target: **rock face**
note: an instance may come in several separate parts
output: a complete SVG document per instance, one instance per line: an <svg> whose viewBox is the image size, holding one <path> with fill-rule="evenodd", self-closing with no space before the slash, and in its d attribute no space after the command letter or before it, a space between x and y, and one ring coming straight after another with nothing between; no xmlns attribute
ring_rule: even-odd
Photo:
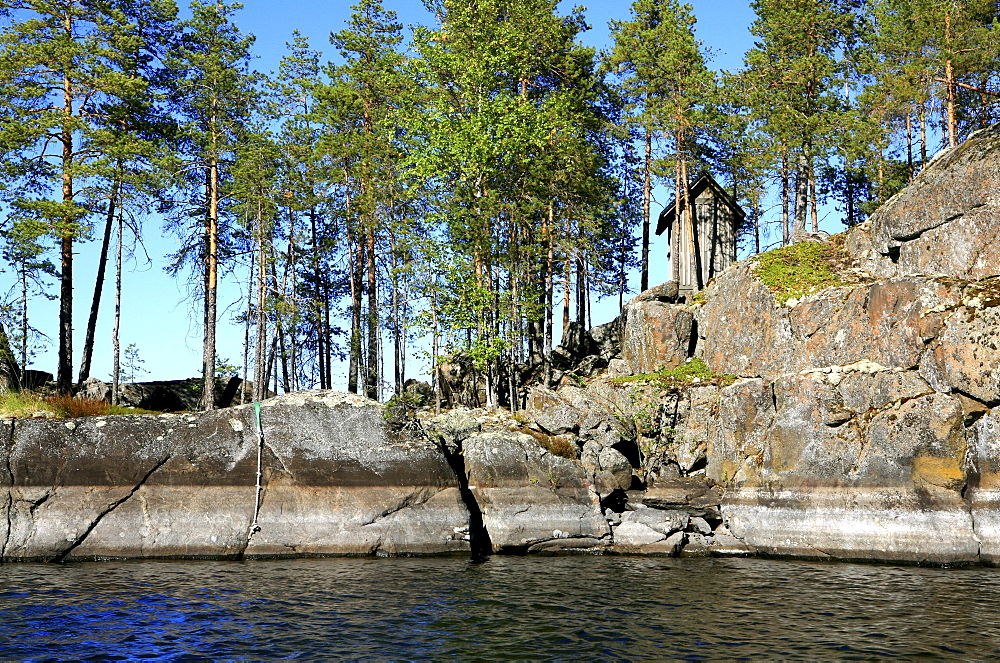
<svg viewBox="0 0 1000 663"><path fill-rule="evenodd" d="M570 460L547 453L528 435L514 434L480 433L465 441L463 453L470 487L483 513L484 524L489 534L494 552L532 551L565 549L584 550L601 548L607 545L610 534L609 526L600 509L599 498L582 467Z"/></svg>
<svg viewBox="0 0 1000 663"><path fill-rule="evenodd" d="M847 234L845 245L855 264L844 284L781 305L755 274L756 258L735 266L708 285L705 304L696 311L696 352L714 371L744 378L700 397L705 404L681 409L673 435L705 443L708 476L727 488L720 507L728 529L744 543L762 553L805 557L938 563L1000 562L1000 522L996 478L998 446L996 408L1000 403L1000 254L996 240L1000 227L1000 129L994 127L935 160L913 185L891 200L864 225Z"/></svg>
<svg viewBox="0 0 1000 663"><path fill-rule="evenodd" d="M910 185L880 208L863 226L848 237L851 252L863 259L869 271L880 276L892 276L915 273L941 273L965 279L976 280L1000 273L1000 253L996 249L1000 233L1000 131L1000 124L974 134L961 145L939 154Z"/></svg>
<svg viewBox="0 0 1000 663"><path fill-rule="evenodd" d="M393 438L387 434L378 404L355 396L333 392L303 392L266 401L262 407L263 445L258 434L252 405L194 415L118 416L70 420L5 420L0 426L1 469L0 498L5 504L6 518L0 518L0 553L4 560L55 560L104 557L222 557L318 554L407 554L469 551L467 513L454 472L433 443ZM257 449L261 451L261 490L257 491Z"/></svg>

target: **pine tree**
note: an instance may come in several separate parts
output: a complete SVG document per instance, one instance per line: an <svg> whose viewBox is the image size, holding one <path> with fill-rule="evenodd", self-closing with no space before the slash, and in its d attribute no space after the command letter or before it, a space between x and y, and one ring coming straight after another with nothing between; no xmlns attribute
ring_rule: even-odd
<svg viewBox="0 0 1000 663"><path fill-rule="evenodd" d="M178 165L174 170L184 175L179 184L183 203L174 207L173 227L190 240L193 229L186 224L190 219L200 217L200 243L186 244L175 257L174 272L190 262L200 272L203 303L203 408L213 410L216 358L217 295L220 263L226 249L228 189L231 183L229 167L257 95L248 68L249 50L255 38L242 34L231 19L239 4L205 3L195 0L191 5L192 18L181 22L179 37L168 53L167 62L171 102L178 121L176 140Z"/></svg>
<svg viewBox="0 0 1000 663"><path fill-rule="evenodd" d="M712 77L705 64L705 55L693 32L695 21L691 6L672 0L637 0L631 6L632 20L624 23L612 21L611 27L615 45L607 60L609 66L621 76L623 91L633 110L632 124L639 130L644 143L643 178L643 227L640 290L648 289L648 258L650 235L650 205L653 171L653 137L665 140L674 147L673 166L676 201L689 227L692 222L690 214L683 211L691 206L687 199L688 163L696 155L695 138L705 119L698 116L712 85ZM685 232L690 242L696 241L690 226ZM696 277L700 289L702 277L699 266Z"/></svg>
<svg viewBox="0 0 1000 663"><path fill-rule="evenodd" d="M816 176L818 165L826 160L832 149L842 103L840 93L844 86L842 54L846 38L854 34L850 0L796 0L792 2L773 0L755 0L752 4L758 16L750 31L759 39L745 58L746 68L744 75L749 105L768 138L781 170L782 207L786 210L794 203L792 236L809 231L808 220L812 216L812 230L818 230ZM790 194L788 182L794 172L794 197Z"/></svg>
<svg viewBox="0 0 1000 663"><path fill-rule="evenodd" d="M112 108L130 104L144 95L147 84L140 72L123 65L122 54L136 50L132 43L144 33L136 29L135 14L128 11L128 3L104 2L21 0L0 3L0 16L7 16L0 33L0 114L6 118L0 129L0 152L4 179L26 183L6 190L13 226L41 224L45 230L35 235L51 237L57 245L59 261L58 389L67 393L72 387L73 288L75 244L88 235L91 217L100 205L88 196L95 178L110 177L114 169L106 132Z"/></svg>
<svg viewBox="0 0 1000 663"><path fill-rule="evenodd" d="M366 327L363 390L369 398L378 398L381 384L380 359L381 353L380 282L379 262L399 187L393 183L398 176L400 108L405 109L410 82L403 73L403 57L395 48L402 40L402 25L398 23L394 12L386 11L378 0L363 0L352 7L353 13L346 29L331 36L331 43L338 49L345 64L330 70L333 88L325 94L342 121L341 130L334 138L342 158L343 181L348 202L345 212L347 226L348 252L351 257L352 324L350 349L351 375L356 376L361 365L362 323ZM366 315L361 319L362 293L367 295ZM352 380L349 391L358 386Z"/></svg>

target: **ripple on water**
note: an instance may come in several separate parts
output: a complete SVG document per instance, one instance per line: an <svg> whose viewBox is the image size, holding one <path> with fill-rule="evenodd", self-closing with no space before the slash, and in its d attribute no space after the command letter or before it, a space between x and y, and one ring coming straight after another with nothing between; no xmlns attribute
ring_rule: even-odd
<svg viewBox="0 0 1000 663"><path fill-rule="evenodd" d="M249 658L314 657L424 659L445 657L509 659L787 658L960 657L1000 657L1000 571L989 569L936 569L740 559L698 560L606 557L493 558L480 565L457 559L332 559L237 562L123 562L52 565L25 564L0 566L0 656L7 658L83 658L92 656Z"/></svg>

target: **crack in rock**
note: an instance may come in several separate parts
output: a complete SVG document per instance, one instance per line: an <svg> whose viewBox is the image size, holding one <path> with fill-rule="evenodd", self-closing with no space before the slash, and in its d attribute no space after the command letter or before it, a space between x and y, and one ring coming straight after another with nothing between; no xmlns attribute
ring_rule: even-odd
<svg viewBox="0 0 1000 663"><path fill-rule="evenodd" d="M5 463L5 467L9 483L5 508L6 520L6 527L3 540L0 544L0 564L6 559L6 552L11 536L11 531L13 523L13 518L12 514L14 499L13 495L14 491L14 478L12 460L15 444L15 419L10 419L10 444L6 454Z"/></svg>
<svg viewBox="0 0 1000 663"><path fill-rule="evenodd" d="M407 508L422 505L431 499L431 497L427 497L423 499L418 498L418 493L412 493L404 498L399 504L386 508L369 521L361 523L359 527L364 527L372 525L379 521Z"/></svg>
<svg viewBox="0 0 1000 663"><path fill-rule="evenodd" d="M98 514L84 532L64 550L53 558L50 562L57 563L64 561L67 556L84 542L89 535L105 517L119 506L127 501L140 490L154 473L170 460L171 456L168 454L161 460L154 465L126 495L109 505L105 510Z"/></svg>

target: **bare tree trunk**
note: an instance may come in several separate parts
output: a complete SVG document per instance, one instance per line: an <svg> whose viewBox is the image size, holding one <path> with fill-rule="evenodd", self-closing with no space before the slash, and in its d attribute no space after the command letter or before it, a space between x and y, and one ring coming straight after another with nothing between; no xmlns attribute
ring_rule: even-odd
<svg viewBox="0 0 1000 663"><path fill-rule="evenodd" d="M926 102L921 102L919 119L920 123L920 136L921 158L921 169L927 164L928 158L927 122L926 111Z"/></svg>
<svg viewBox="0 0 1000 663"><path fill-rule="evenodd" d="M912 117L911 113L907 112L905 120L905 124L907 141L907 162L908 182L912 182L915 174L913 148L912 123Z"/></svg>
<svg viewBox="0 0 1000 663"><path fill-rule="evenodd" d="M26 266L22 264L19 270L19 275L21 290L21 307L20 324L21 328L20 349L20 366L21 370L20 379L20 384L24 384L25 380L25 373L28 362L28 354L30 326L28 322L28 295L27 272Z"/></svg>
<svg viewBox="0 0 1000 663"><path fill-rule="evenodd" d="M248 266L248 284L246 305L244 321L244 335L240 392L239 404L247 403L247 387L250 382L251 329L255 327L254 320L254 302L256 286L255 271L257 267L255 251L251 251L251 259ZM254 351L254 367L256 370L256 361L257 355Z"/></svg>
<svg viewBox="0 0 1000 663"><path fill-rule="evenodd" d="M548 207L544 232L544 240L546 244L544 291L543 295L544 321L542 352L543 356L547 356L552 351L553 333L553 318L554 262L554 245L552 237L554 225L554 203L550 201Z"/></svg>
<svg viewBox="0 0 1000 663"><path fill-rule="evenodd" d="M325 309L323 302L325 290L320 270L319 247L318 232L315 207L309 209L312 259L312 269L315 292L314 312L316 316L317 342L317 362L321 389L333 388L327 380L327 363L329 359L327 331L323 313Z"/></svg>
<svg viewBox="0 0 1000 663"><path fill-rule="evenodd" d="M440 378L439 355L440 351L439 342L439 333L437 311L437 304L436 293L433 293L431 300L432 334L432 386L435 397L435 413L440 415L441 407L441 389Z"/></svg>
<svg viewBox="0 0 1000 663"><path fill-rule="evenodd" d="M819 232L818 218L818 205L815 172L810 162L809 169L809 182L810 202L811 216L812 232L817 233Z"/></svg>
<svg viewBox="0 0 1000 663"><path fill-rule="evenodd" d="M782 245L785 246L789 244L791 236L790 219L789 211L790 205L790 180L787 154L783 153L781 159L781 183L782 225Z"/></svg>
<svg viewBox="0 0 1000 663"><path fill-rule="evenodd" d="M562 322L562 335L565 336L570 320L571 290L571 258L568 248L563 261L564 268L563 281L564 298ZM567 218L566 225L567 236L569 236L570 226L569 220Z"/></svg>
<svg viewBox="0 0 1000 663"><path fill-rule="evenodd" d="M945 63L945 77L946 87L945 91L946 111L946 122L945 131L948 147L955 147L957 143L958 130L956 112L956 89L952 58L950 54L951 40L951 11L945 11L945 48L949 53Z"/></svg>
<svg viewBox="0 0 1000 663"><path fill-rule="evenodd" d="M361 291L360 269L358 265L358 260L354 253L354 247L349 246L349 259L351 302L351 327L349 344L349 360L348 391L352 393L358 393L359 376L361 369L360 365L362 356L360 327L361 323Z"/></svg>
<svg viewBox="0 0 1000 663"><path fill-rule="evenodd" d="M256 300L256 330L253 395L255 401L263 400L266 396L267 382L266 352L267 348L267 325L266 304L267 282L267 247L264 236L261 211L258 207L257 249Z"/></svg>
<svg viewBox="0 0 1000 663"><path fill-rule="evenodd" d="M806 221L808 210L808 177L807 158L804 153L799 155L796 172L795 185L795 199L794 222L792 234L793 239L799 235L806 232Z"/></svg>
<svg viewBox="0 0 1000 663"><path fill-rule="evenodd" d="M91 309L89 315L78 381L79 386L89 377L95 341L97 321L102 295L108 257L110 242L117 203L118 192L120 184L120 171L120 165L116 172L110 191L106 221L102 241Z"/></svg>
<svg viewBox="0 0 1000 663"><path fill-rule="evenodd" d="M284 279L286 288L285 293L289 300L290 322L289 326L291 338L289 343L288 370L291 382L286 387L290 386L292 391L297 391L300 387L298 379L298 349L294 338L298 316L298 306L296 294L297 280L296 252L295 251L296 217L289 203L289 224L288 231L289 235L286 257L286 263Z"/></svg>
<svg viewBox="0 0 1000 663"><path fill-rule="evenodd" d="M645 138L644 178L643 185L643 221L642 234L640 292L649 289L649 256L651 216L652 162L652 132L647 129Z"/></svg>
<svg viewBox="0 0 1000 663"><path fill-rule="evenodd" d="M64 394L72 391L72 355L73 307L73 249L74 239L73 226L76 219L64 218L65 228L60 231L60 253L61 257L60 288L57 387L59 392ZM64 121L60 137L62 145L62 203L68 207L73 203L73 134L70 122L73 112L73 90L72 83L67 75L63 81ZM63 25L67 33L72 35L72 19L68 11Z"/></svg>
<svg viewBox="0 0 1000 663"><path fill-rule="evenodd" d="M120 332L123 259L123 232L124 226L121 209L119 210L117 228L115 295L115 307L112 337L112 345L113 353L111 403L116 406L119 402L120 368Z"/></svg>
<svg viewBox="0 0 1000 663"><path fill-rule="evenodd" d="M390 282L391 288L391 308L393 344L394 393L399 395L403 393L405 352L403 346L403 332L402 328L399 277L399 263L400 259L398 247L394 236L390 234L391 242L390 253L392 260L392 273Z"/></svg>

